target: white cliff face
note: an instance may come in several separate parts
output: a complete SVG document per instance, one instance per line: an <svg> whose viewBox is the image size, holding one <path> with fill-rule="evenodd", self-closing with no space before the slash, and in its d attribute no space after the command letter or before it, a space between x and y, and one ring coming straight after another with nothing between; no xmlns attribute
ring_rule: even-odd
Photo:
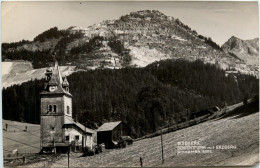
<svg viewBox="0 0 260 168"><path fill-rule="evenodd" d="M132 56L132 60L131 64L139 67L143 67L148 65L149 64L153 62L158 61L165 59L170 59L170 56L163 53L155 49L150 49L146 47L136 47L130 46L129 49L131 50L130 55Z"/></svg>

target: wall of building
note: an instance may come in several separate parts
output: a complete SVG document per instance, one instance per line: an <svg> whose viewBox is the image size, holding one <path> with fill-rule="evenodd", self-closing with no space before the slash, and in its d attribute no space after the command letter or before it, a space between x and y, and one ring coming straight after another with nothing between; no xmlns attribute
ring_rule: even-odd
<svg viewBox="0 0 260 168"><path fill-rule="evenodd" d="M104 143L107 149L108 148L113 148L112 137L112 131L99 131L101 132L97 132L97 144L101 144Z"/></svg>
<svg viewBox="0 0 260 168"><path fill-rule="evenodd" d="M112 133L112 137L113 141L114 141L118 142L121 138L121 136L131 136L130 134L130 130L125 126L121 123L117 126L117 127L113 129Z"/></svg>
<svg viewBox="0 0 260 168"><path fill-rule="evenodd" d="M45 95L41 98L41 141L43 146L49 145L49 144L53 142L53 138L55 142L63 142L63 135L64 135L62 127L64 123L64 118L63 113L64 109L63 102L63 97L61 96L47 95L49 96ZM48 105L56 105L56 112L52 111L51 113L48 109L49 109Z"/></svg>
<svg viewBox="0 0 260 168"><path fill-rule="evenodd" d="M122 131L122 124L119 124L117 127L112 130L112 139L113 141L118 142L119 141L121 136L122 136L123 132Z"/></svg>
<svg viewBox="0 0 260 168"><path fill-rule="evenodd" d="M65 95L63 96L64 102L64 107L63 108L65 109L64 113L67 117L68 116L72 117L72 98L69 97ZM68 114L67 106L69 106L69 112Z"/></svg>
<svg viewBox="0 0 260 168"><path fill-rule="evenodd" d="M71 128L65 128L65 139L67 135L68 137L69 135L69 141L70 143L74 141L76 146L81 146L85 147L86 146L91 148L92 150L93 141L93 137L90 135L83 134L83 132L78 130L73 127ZM76 136L79 136L79 139L77 140L76 141ZM84 141L82 141L82 140L84 136ZM67 140L66 142L68 142Z"/></svg>
<svg viewBox="0 0 260 168"><path fill-rule="evenodd" d="M47 146L54 142L63 142L63 135L64 135L62 127L64 123L64 121L63 116L58 115L54 116L44 115L46 116L41 116L41 134L42 144L43 146Z"/></svg>
<svg viewBox="0 0 260 168"><path fill-rule="evenodd" d="M64 98L63 96L53 95L45 95L41 97L41 115L63 115L64 111ZM54 112L48 112L49 105L56 105L56 110L55 114Z"/></svg>

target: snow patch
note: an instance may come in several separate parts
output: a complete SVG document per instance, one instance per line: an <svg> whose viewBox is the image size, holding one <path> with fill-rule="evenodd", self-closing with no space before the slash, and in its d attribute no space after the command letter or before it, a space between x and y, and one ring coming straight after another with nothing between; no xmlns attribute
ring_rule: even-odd
<svg viewBox="0 0 260 168"><path fill-rule="evenodd" d="M45 73L47 68L42 68L38 69L34 69L18 73L10 73L2 75L2 87L5 88L6 88L12 85L16 84L20 84L24 82L26 82L32 79L41 79L45 77ZM62 77L67 76L71 74L76 71L76 67L74 66L60 66L60 71L62 75Z"/></svg>
<svg viewBox="0 0 260 168"><path fill-rule="evenodd" d="M187 41L187 40L175 35L170 36L174 39L182 41Z"/></svg>
<svg viewBox="0 0 260 168"><path fill-rule="evenodd" d="M199 46L197 48L207 49L206 48L205 46Z"/></svg>
<svg viewBox="0 0 260 168"><path fill-rule="evenodd" d="M26 71L34 69L32 67L32 66L31 62L27 61L14 61L10 62L2 62L2 75L8 74L12 74L21 73Z"/></svg>

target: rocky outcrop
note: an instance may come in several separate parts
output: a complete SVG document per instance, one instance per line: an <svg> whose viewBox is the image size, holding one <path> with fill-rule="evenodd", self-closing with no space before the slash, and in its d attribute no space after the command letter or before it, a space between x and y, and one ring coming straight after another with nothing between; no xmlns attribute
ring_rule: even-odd
<svg viewBox="0 0 260 168"><path fill-rule="evenodd" d="M232 36L229 40L222 45L222 48L225 52L235 56L245 62L245 65L249 67L256 72L258 72L259 60L259 47L258 42L259 44L259 39L257 38L250 40L243 40L236 37Z"/></svg>

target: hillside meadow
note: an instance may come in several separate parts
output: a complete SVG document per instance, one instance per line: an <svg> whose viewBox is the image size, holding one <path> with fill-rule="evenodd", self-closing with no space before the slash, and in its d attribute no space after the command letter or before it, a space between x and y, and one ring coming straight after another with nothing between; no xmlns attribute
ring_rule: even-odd
<svg viewBox="0 0 260 168"><path fill-rule="evenodd" d="M163 135L164 157L165 162L162 165L161 156L161 140L160 136L137 141L123 149L108 150L100 154L94 156L82 157L80 153L71 153L70 158L70 167L139 167L140 163L139 158L143 157L143 166L147 167L174 166L222 166L255 165L259 164L259 126L258 128L259 120L259 112L254 112L254 113L244 116L240 114L232 115L225 118L208 121L201 124L166 134ZM199 141L200 145L205 146L230 145L236 146L236 149L226 149L228 150L218 149L212 150L212 153L204 153L192 154L185 153L177 154L177 144L182 141ZM51 167L67 167L67 156L65 155L61 159L52 164ZM36 164L26 165L26 167L42 167L46 162L41 162Z"/></svg>

